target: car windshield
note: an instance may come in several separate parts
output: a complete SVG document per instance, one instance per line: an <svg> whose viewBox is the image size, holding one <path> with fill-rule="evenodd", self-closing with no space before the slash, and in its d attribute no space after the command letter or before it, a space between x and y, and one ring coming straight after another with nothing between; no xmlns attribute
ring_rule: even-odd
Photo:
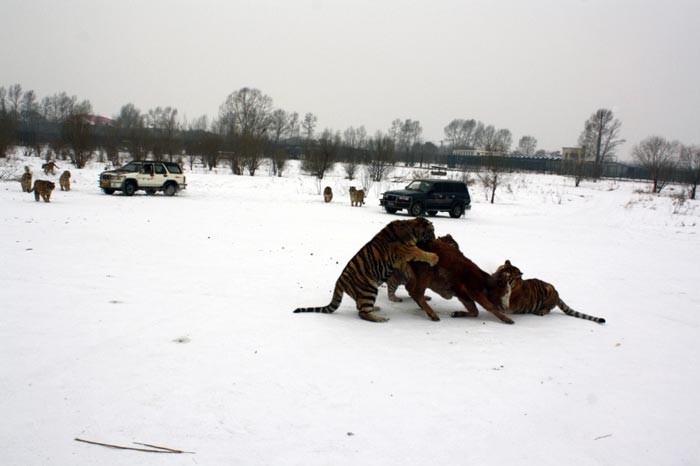
<svg viewBox="0 0 700 466"><path fill-rule="evenodd" d="M141 167L141 163L136 163L132 162L118 169L120 171L131 172L135 172L139 171Z"/></svg>
<svg viewBox="0 0 700 466"><path fill-rule="evenodd" d="M405 189L415 191L428 192L432 186L432 183L425 181L417 180L412 182L407 185Z"/></svg>

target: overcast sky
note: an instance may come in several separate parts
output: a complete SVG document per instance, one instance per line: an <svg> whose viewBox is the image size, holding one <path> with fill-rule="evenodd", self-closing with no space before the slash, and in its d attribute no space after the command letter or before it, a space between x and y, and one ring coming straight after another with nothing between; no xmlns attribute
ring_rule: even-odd
<svg viewBox="0 0 700 466"><path fill-rule="evenodd" d="M444 137L443 129L453 118L473 118L513 132L514 146L522 135L534 135L542 149L553 150L576 143L586 118L600 107L612 108L622 122L622 136L628 141L619 155L625 159L634 144L653 133L686 143L700 144L700 0L507 0L353 1L309 0L192 1L176 0L0 0L0 87L18 83L42 97L62 91L90 100L96 113L113 117L125 103L133 103L144 112L157 106L171 106L190 119L206 114L212 118L230 93L245 86L258 88L273 98L276 108L318 115L318 129L365 125L368 131L387 130L393 118L420 120L424 139L439 143Z"/></svg>

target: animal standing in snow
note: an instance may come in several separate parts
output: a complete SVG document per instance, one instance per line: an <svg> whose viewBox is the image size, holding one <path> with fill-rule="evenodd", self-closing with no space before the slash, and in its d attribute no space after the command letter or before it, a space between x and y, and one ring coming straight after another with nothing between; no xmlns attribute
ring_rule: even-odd
<svg viewBox="0 0 700 466"><path fill-rule="evenodd" d="M403 300L397 297L395 293L398 287L402 285L406 285L413 277L413 272L411 267L406 263L395 269L391 276L387 281L387 288L388 298L393 302L402 302ZM459 250L459 245L450 234L436 238L436 241L441 241L451 245ZM426 296L425 299L430 301L430 297ZM421 247L422 242L417 245Z"/></svg>
<svg viewBox="0 0 700 466"><path fill-rule="evenodd" d="M323 307L297 308L294 313L311 312L332 313L340 306L344 292L354 299L361 318L372 322L386 322L387 318L375 315L372 311L379 310L375 303L379 286L387 280L396 268L409 261L422 261L432 266L437 262L438 256L420 249L416 244L420 241L435 239L433 224L426 219L420 217L410 220L396 220L391 222L378 233L353 256L343 270L336 282L331 302Z"/></svg>
<svg viewBox="0 0 700 466"><path fill-rule="evenodd" d="M25 171L20 178L21 187L23 192L30 192L30 191L32 184L32 174L29 166L25 166Z"/></svg>
<svg viewBox="0 0 700 466"><path fill-rule="evenodd" d="M514 321L500 311L500 298L506 293L506 287L498 282L474 263L463 255L459 250L452 245L442 241L426 241L421 247L438 255L439 261L433 268L417 262L409 264L413 273L408 282L405 286L411 296L433 321L440 321L439 317L428 304L424 293L428 287L447 300L456 296L469 312L453 312L452 317L475 317L479 314L474 302L479 304L505 323L513 325Z"/></svg>
<svg viewBox="0 0 700 466"><path fill-rule="evenodd" d="M40 196L46 203L50 202L50 197L52 192L55 187L55 183L45 180L36 180L32 189L27 192L34 192L36 202L39 202Z"/></svg>
<svg viewBox="0 0 700 466"><path fill-rule="evenodd" d="M328 203L331 202L332 198L333 198L333 194L332 190L330 186L326 186L328 187L325 187L323 192L324 202Z"/></svg>
<svg viewBox="0 0 700 466"><path fill-rule="evenodd" d="M365 191L362 189L358 190L354 187L349 187L349 191L351 202L351 206L360 206L364 204Z"/></svg>
<svg viewBox="0 0 700 466"><path fill-rule="evenodd" d="M70 191L70 181L71 175L70 171L66 170L60 175L59 179L59 183L61 191Z"/></svg>
<svg viewBox="0 0 700 466"><path fill-rule="evenodd" d="M51 161L44 164L42 164L42 168L45 174L48 175L53 175L55 174L54 170L58 168L60 168L52 161Z"/></svg>
<svg viewBox="0 0 700 466"><path fill-rule="evenodd" d="M499 282L506 284L507 290L502 299L502 307L504 311L515 314L530 313L542 316L549 313L554 307L558 307L567 315L599 323L605 323L605 319L581 313L572 309L562 301L555 287L548 283L538 279L532 279L522 280L522 272L507 260L492 276Z"/></svg>

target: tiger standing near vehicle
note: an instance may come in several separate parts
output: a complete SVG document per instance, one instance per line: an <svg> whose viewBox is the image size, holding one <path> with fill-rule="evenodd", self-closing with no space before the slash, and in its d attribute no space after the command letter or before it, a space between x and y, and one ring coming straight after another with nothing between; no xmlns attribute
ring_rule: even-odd
<svg viewBox="0 0 700 466"><path fill-rule="evenodd" d="M358 190L354 187L349 187L349 191L351 202L351 206L360 206L364 204L365 192L363 188Z"/></svg>

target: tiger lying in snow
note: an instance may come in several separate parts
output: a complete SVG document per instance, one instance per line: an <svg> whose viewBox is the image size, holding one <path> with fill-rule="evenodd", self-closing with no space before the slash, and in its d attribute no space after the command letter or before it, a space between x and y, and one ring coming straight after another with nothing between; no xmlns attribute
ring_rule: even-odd
<svg viewBox="0 0 700 466"><path fill-rule="evenodd" d="M507 260L491 277L501 285L505 287L506 291L502 296L500 304L504 311L515 314L530 313L542 316L549 313L554 307L558 307L567 315L599 323L606 323L605 319L578 312L572 309L561 300L558 292L553 285L538 279L532 279L522 280L522 272ZM461 317L464 315L458 315L454 317Z"/></svg>

